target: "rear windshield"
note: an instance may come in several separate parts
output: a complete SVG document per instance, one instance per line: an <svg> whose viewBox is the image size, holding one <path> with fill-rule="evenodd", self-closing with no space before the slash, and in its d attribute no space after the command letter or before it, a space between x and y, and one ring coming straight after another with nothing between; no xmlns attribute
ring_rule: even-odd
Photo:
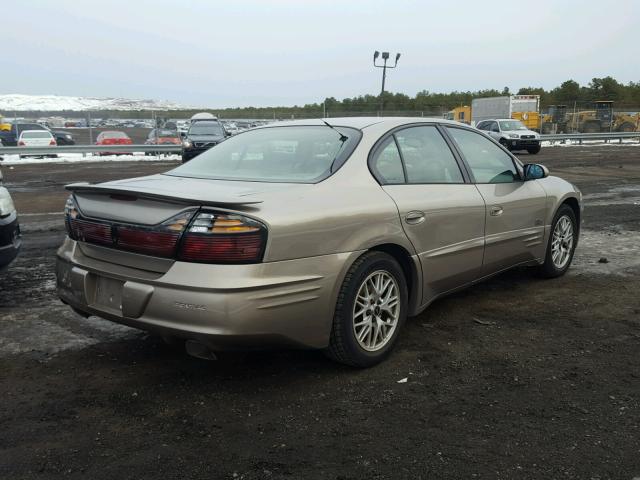
<svg viewBox="0 0 640 480"><path fill-rule="evenodd" d="M50 138L53 136L47 131L26 131L21 134L22 138L35 138L33 139L42 138Z"/></svg>
<svg viewBox="0 0 640 480"><path fill-rule="evenodd" d="M129 138L124 132L112 131L108 132L103 132L102 134L103 138Z"/></svg>
<svg viewBox="0 0 640 480"><path fill-rule="evenodd" d="M337 127L337 131L327 126L291 126L287 127L272 127L252 130L227 139L188 162L166 173L170 175L185 177L251 181L302 183L315 183L329 176L343 164L355 148L361 136L360 130L344 127Z"/></svg>
<svg viewBox="0 0 640 480"><path fill-rule="evenodd" d="M224 134L221 123L217 121L204 121L200 120L192 123L188 133L191 135L214 135L221 136Z"/></svg>
<svg viewBox="0 0 640 480"><path fill-rule="evenodd" d="M156 133L156 135L159 137L177 137L178 135L179 134L175 131L171 130L161 130Z"/></svg>

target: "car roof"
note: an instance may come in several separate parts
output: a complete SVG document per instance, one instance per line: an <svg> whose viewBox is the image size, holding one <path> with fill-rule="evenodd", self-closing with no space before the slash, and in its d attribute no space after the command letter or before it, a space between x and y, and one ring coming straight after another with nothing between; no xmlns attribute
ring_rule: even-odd
<svg viewBox="0 0 640 480"><path fill-rule="evenodd" d="M392 128L406 124L423 123L437 123L455 125L461 125L460 122L453 121L440 118L416 117L332 117L334 118L296 120L277 122L266 125L261 128L270 128L280 126L293 126L297 125L304 126L325 125L325 121L332 126L336 126L349 127L359 129L363 129L373 125L385 125Z"/></svg>

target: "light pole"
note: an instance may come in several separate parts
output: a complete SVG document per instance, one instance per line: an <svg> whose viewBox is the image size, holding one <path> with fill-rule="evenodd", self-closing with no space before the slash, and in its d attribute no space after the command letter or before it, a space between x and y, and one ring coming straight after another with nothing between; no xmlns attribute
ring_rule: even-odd
<svg viewBox="0 0 640 480"><path fill-rule="evenodd" d="M395 57L395 62L393 66L387 64L389 57L389 52L382 52L381 56L383 61L383 65L380 65L376 62L380 54L379 50L374 52L373 61L374 67L381 68L383 69L382 80L382 85L380 97L380 112L382 113L384 109L384 95L386 75L386 68L396 68L399 59L401 55L400 53L397 53Z"/></svg>

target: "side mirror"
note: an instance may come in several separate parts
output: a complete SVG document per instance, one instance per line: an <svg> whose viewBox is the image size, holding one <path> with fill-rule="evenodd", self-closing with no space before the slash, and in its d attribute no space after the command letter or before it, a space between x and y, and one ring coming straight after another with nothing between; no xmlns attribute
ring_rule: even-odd
<svg viewBox="0 0 640 480"><path fill-rule="evenodd" d="M524 181L540 179L548 177L550 171L544 166L539 164L535 164L531 163L532 164L525 164L523 168L524 172Z"/></svg>

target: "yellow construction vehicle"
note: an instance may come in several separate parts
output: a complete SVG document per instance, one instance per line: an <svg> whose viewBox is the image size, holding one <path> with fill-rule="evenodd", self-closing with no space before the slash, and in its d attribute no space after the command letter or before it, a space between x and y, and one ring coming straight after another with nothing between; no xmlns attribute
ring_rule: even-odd
<svg viewBox="0 0 640 480"><path fill-rule="evenodd" d="M456 108L446 113L444 117L449 120L454 120L463 123L470 124L471 118L471 106L461 106Z"/></svg>
<svg viewBox="0 0 640 480"><path fill-rule="evenodd" d="M568 132L594 133L607 132L611 131L616 132L633 132L639 130L640 120L640 114L613 113L613 101L596 101L594 104L595 109L575 112L566 114L566 127Z"/></svg>
<svg viewBox="0 0 640 480"><path fill-rule="evenodd" d="M511 118L518 120L526 126L529 130L540 131L541 122L541 118L539 113L534 111L528 112L512 112Z"/></svg>
<svg viewBox="0 0 640 480"><path fill-rule="evenodd" d="M11 130L11 123L7 122L0 113L0 131L7 131Z"/></svg>
<svg viewBox="0 0 640 480"><path fill-rule="evenodd" d="M548 109L548 113L543 115L541 119L541 134L558 133L567 133L569 132L567 120L567 105L550 105Z"/></svg>

